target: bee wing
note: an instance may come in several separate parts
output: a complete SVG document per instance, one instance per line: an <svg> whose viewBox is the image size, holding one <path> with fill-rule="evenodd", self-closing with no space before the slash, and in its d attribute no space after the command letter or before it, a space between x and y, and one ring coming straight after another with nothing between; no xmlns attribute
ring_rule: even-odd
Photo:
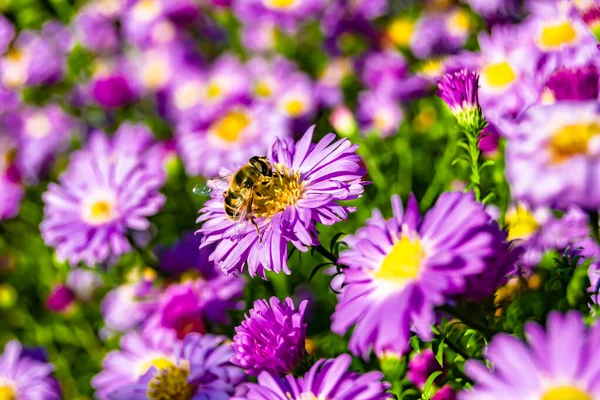
<svg viewBox="0 0 600 400"><path fill-rule="evenodd" d="M249 197L244 199L240 204L234 215L234 219L236 220L235 229L235 237L239 239L243 237L249 231L250 227L250 222L248 216L248 205L251 198Z"/></svg>
<svg viewBox="0 0 600 400"><path fill-rule="evenodd" d="M209 179L206 184L200 185L196 185L192 190L195 195L202 196L209 196L213 193L217 193L226 191L230 187L231 178L233 174L226 175Z"/></svg>

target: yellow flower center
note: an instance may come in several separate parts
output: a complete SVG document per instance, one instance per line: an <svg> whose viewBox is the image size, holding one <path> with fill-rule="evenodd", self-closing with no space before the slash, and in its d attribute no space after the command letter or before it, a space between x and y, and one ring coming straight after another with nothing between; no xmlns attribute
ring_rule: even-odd
<svg viewBox="0 0 600 400"><path fill-rule="evenodd" d="M421 73L427 77L431 78L435 78L441 76L443 71L443 59L430 59L421 65L420 69Z"/></svg>
<svg viewBox="0 0 600 400"><path fill-rule="evenodd" d="M15 48L8 51L6 55L6 61L2 71L2 81L8 88L15 88L21 86L27 78L27 70L26 65L28 57L26 52L16 48Z"/></svg>
<svg viewBox="0 0 600 400"><path fill-rule="evenodd" d="M274 165L275 170L273 174L273 178L262 187L256 188L261 196L255 196L253 204L252 214L258 218L268 218L273 217L276 213L284 211L287 207L292 206L297 203L302 196L302 185L299 174L279 164Z"/></svg>
<svg viewBox="0 0 600 400"><path fill-rule="evenodd" d="M169 78L169 67L166 61L158 59L149 60L145 66L142 71L142 78L145 86L151 89L157 89L165 85Z"/></svg>
<svg viewBox="0 0 600 400"><path fill-rule="evenodd" d="M558 386L560 387L553 388L545 392L541 399L542 400L593 400L593 397L580 389L573 386Z"/></svg>
<svg viewBox="0 0 600 400"><path fill-rule="evenodd" d="M437 112L435 107L428 105L421 109L413 121L413 128L416 132L423 133L428 132L431 127L433 126L437 119Z"/></svg>
<svg viewBox="0 0 600 400"><path fill-rule="evenodd" d="M549 24L543 28L538 39L538 44L541 48L550 49L559 47L571 43L577 39L577 33L575 29L569 21L565 21L563 22Z"/></svg>
<svg viewBox="0 0 600 400"><path fill-rule="evenodd" d="M7 52L6 56L9 61L12 62L16 63L22 61L24 58L24 53L20 50L16 48L13 48Z"/></svg>
<svg viewBox="0 0 600 400"><path fill-rule="evenodd" d="M201 91L202 89L200 84L196 82L187 82L177 88L175 92L174 99L175 104L177 108L181 110L185 110L195 106L200 102L201 98Z"/></svg>
<svg viewBox="0 0 600 400"><path fill-rule="evenodd" d="M273 91L271 87L267 82L261 81L255 85L255 94L260 97L267 98L271 97L273 93Z"/></svg>
<svg viewBox="0 0 600 400"><path fill-rule="evenodd" d="M302 114L304 110L305 109L304 104L301 100L297 99L291 99L286 102L284 106L285 112L289 115L293 117L296 117Z"/></svg>
<svg viewBox="0 0 600 400"><path fill-rule="evenodd" d="M31 116L26 120L25 127L25 131L30 137L37 138L42 138L46 136L50 133L51 129L51 124L49 119L44 112L37 112Z"/></svg>
<svg viewBox="0 0 600 400"><path fill-rule="evenodd" d="M210 82L206 89L206 95L208 98L213 100L218 98L219 97L223 94L223 91L220 85L216 82Z"/></svg>
<svg viewBox="0 0 600 400"><path fill-rule="evenodd" d="M264 0L264 4L268 7L278 9L282 9L289 8L293 6L297 3L298 0Z"/></svg>
<svg viewBox="0 0 600 400"><path fill-rule="evenodd" d="M374 278L402 285L408 280L412 279L418 276L422 261L425 256L425 252L418 238L411 239L408 235L402 234L401 238L395 243L391 251L384 259L380 269L374 273Z"/></svg>
<svg viewBox="0 0 600 400"><path fill-rule="evenodd" d="M159 15L160 11L161 11L160 6L156 0L141 0L133 7L133 13L135 17L139 19L144 21L148 21L154 18Z"/></svg>
<svg viewBox="0 0 600 400"><path fill-rule="evenodd" d="M514 82L516 78L516 74L512 67L506 62L502 62L489 65L483 69L482 74L484 78L488 85L494 88L503 88Z"/></svg>
<svg viewBox="0 0 600 400"><path fill-rule="evenodd" d="M100 225L112 221L117 216L115 208L116 203L116 199L113 193L108 192L94 193L82 202L82 216L83 220L92 225Z"/></svg>
<svg viewBox="0 0 600 400"><path fill-rule="evenodd" d="M323 397L318 397L311 392L307 392L309 393L301 393L297 399L293 399L293 397L291 397L291 394L288 394L288 397L290 397L290 399L297 400L327 400L327 398Z"/></svg>
<svg viewBox="0 0 600 400"><path fill-rule="evenodd" d="M391 127L392 119L390 113L385 111L386 110L382 110L378 112L374 116L373 120L373 124L375 128L379 131L384 131Z"/></svg>
<svg viewBox="0 0 600 400"><path fill-rule="evenodd" d="M587 153L589 141L600 134L600 124L596 123L584 123L582 124L567 125L559 129L555 135L551 139L549 145L549 150L552 164L559 164L576 155Z"/></svg>
<svg viewBox="0 0 600 400"><path fill-rule="evenodd" d="M526 239L532 236L539 228L539 224L531 213L523 206L519 205L517 208L511 211L506 214L506 222L508 226L508 233L507 240Z"/></svg>
<svg viewBox="0 0 600 400"><path fill-rule="evenodd" d="M157 357L142 363L138 370L138 373L140 376L146 373L151 367L155 367L157 370L161 370L166 369L175 365L171 360L165 357Z"/></svg>
<svg viewBox="0 0 600 400"><path fill-rule="evenodd" d="M251 122L250 118L245 111L231 111L224 116L224 117L212 124L209 130L211 135L223 141L230 143L234 143L238 141L244 130Z"/></svg>
<svg viewBox="0 0 600 400"><path fill-rule="evenodd" d="M408 47L414 30L414 22L410 19L406 17L400 17L393 20L388 27L387 33L391 40L397 45L403 47Z"/></svg>
<svg viewBox="0 0 600 400"><path fill-rule="evenodd" d="M14 386L10 384L0 385L0 400L17 400L17 395L14 390Z"/></svg>
<svg viewBox="0 0 600 400"><path fill-rule="evenodd" d="M189 368L185 367L178 367L173 365L159 371L151 380L148 385L147 395L149 400L187 400L191 399L194 392L195 387L189 384L187 379L189 374Z"/></svg>
<svg viewBox="0 0 600 400"><path fill-rule="evenodd" d="M464 10L460 10L454 13L449 20L449 25L451 30L460 33L468 32L471 27L471 19L468 13Z"/></svg>

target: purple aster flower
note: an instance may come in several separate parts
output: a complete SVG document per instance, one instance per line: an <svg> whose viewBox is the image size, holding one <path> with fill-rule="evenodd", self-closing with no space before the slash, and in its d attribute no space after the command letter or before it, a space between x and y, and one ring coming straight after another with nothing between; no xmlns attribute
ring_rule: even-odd
<svg viewBox="0 0 600 400"><path fill-rule="evenodd" d="M521 14L520 5L518 0L465 0L464 2L469 4L473 10L485 18L489 25L492 25L496 23L506 22L514 19Z"/></svg>
<svg viewBox="0 0 600 400"><path fill-rule="evenodd" d="M432 400L456 400L457 398L457 394L450 386L446 385L441 388L433 395Z"/></svg>
<svg viewBox="0 0 600 400"><path fill-rule="evenodd" d="M119 389L136 382L151 370L161 370L177 364L176 346L178 342L174 334L168 331L157 331L141 333L134 331L124 335L120 342L120 349L108 353L103 361L103 370L92 379L91 383L96 391L96 397L101 400L115 400L109 395Z"/></svg>
<svg viewBox="0 0 600 400"><path fill-rule="evenodd" d="M256 300L253 307L245 317L240 326L235 328L236 333L234 337L232 346L235 353L231 360L232 363L241 367L250 375L257 375L264 371L275 375L289 373L296 367L301 360L304 352L306 332L306 324L303 320L307 301L303 301L296 312L292 299L288 297L283 304L277 297L272 297L269 301L263 300Z"/></svg>
<svg viewBox="0 0 600 400"><path fill-rule="evenodd" d="M351 358L348 354L342 354L336 358L327 360L323 359L317 361L303 377L296 377L289 375L282 379L267 372L262 372L258 378L258 383L247 383L248 393L244 396L234 398L238 400L277 400L281 399L298 400L310 399L351 400L355 399L374 400L391 399L392 395L386 392L391 384L381 381L384 375L380 372L368 372L362 375L349 370Z"/></svg>
<svg viewBox="0 0 600 400"><path fill-rule="evenodd" d="M433 56L456 52L463 47L472 29L472 24L468 13L464 10L457 8L444 13L435 13L423 14L417 22L410 39L410 47L413 53L417 58L424 59L429 58Z"/></svg>
<svg viewBox="0 0 600 400"><path fill-rule="evenodd" d="M15 162L17 151L17 145L15 140L7 134L3 133L0 136L0 221L12 218L18 214L19 210L20 202L24 194L24 190L21 184L21 174Z"/></svg>
<svg viewBox="0 0 600 400"><path fill-rule="evenodd" d="M245 48L257 52L265 52L273 50L275 46L277 27L274 22L265 21L263 22L249 22L244 25L242 29L242 41Z"/></svg>
<svg viewBox="0 0 600 400"><path fill-rule="evenodd" d="M103 282L101 277L97 271L80 268L77 268L70 271L67 277L66 284L68 288L74 292L77 298L85 302L91 302L97 290L103 286Z"/></svg>
<svg viewBox="0 0 600 400"><path fill-rule="evenodd" d="M317 98L319 103L324 107L333 107L342 104L344 101L344 94L342 89L342 85L345 78L352 75L354 67L350 59L344 58L336 58L329 62L320 74L319 80L316 82L315 89L315 95Z"/></svg>
<svg viewBox="0 0 600 400"><path fill-rule="evenodd" d="M191 175L201 175L214 178L222 168L231 168L246 163L248 159L257 154L265 154L270 145L278 138L284 139L290 135L290 127L286 118L273 111L272 106L257 104L250 106L236 105L223 109L205 129L194 129L183 126L177 135L177 144L187 172Z"/></svg>
<svg viewBox="0 0 600 400"><path fill-rule="evenodd" d="M588 329L579 313L571 310L566 316L554 311L549 315L545 329L533 322L528 322L525 326L526 345L521 339L505 334L497 334L486 349L486 357L493 366L493 372L482 363L474 360L466 361L465 372L475 382L473 388L459 393L458 398L462 400L496 400L533 398L546 399L574 399L589 400L597 398L600 392L600 385L596 377L598 373L598 364L590 361L593 354L600 344L600 325L596 324Z"/></svg>
<svg viewBox="0 0 600 400"><path fill-rule="evenodd" d="M179 399L198 399L215 400L228 399L233 395L236 385L244 381L245 377L241 369L231 364L229 360L233 353L230 344L226 344L226 338L221 336L190 334L185 339L174 351L175 361L151 367L148 372L132 384L121 387L109 394L111 400Z"/></svg>
<svg viewBox="0 0 600 400"><path fill-rule="evenodd" d="M17 160L21 173L29 180L36 181L49 165L55 155L67 147L72 133L76 126L76 122L57 105L49 105L41 109L26 108L20 114L22 122L19 138L19 151Z"/></svg>
<svg viewBox="0 0 600 400"><path fill-rule="evenodd" d="M363 92L359 94L357 116L358 121L361 127L361 131L367 134L373 132L382 137L386 137L395 134L398 130L404 118L404 113L398 102L384 92L373 91L375 92Z"/></svg>
<svg viewBox="0 0 600 400"><path fill-rule="evenodd" d="M588 216L580 208L573 206L569 207L562 217L556 217L550 209L542 207L531 209L523 204L509 207L506 213L505 218L508 234L507 239L519 244L523 251L519 263L526 270L530 270L541 261L543 255L546 251L553 250L562 252L575 242L589 235Z"/></svg>
<svg viewBox="0 0 600 400"><path fill-rule="evenodd" d="M566 68L555 71L547 81L546 85L555 101L577 101L594 100L598 99L600 75L596 67L591 65L589 66L574 68Z"/></svg>
<svg viewBox="0 0 600 400"><path fill-rule="evenodd" d="M65 312L69 312L75 304L75 295L70 288L63 284L59 284L54 286L48 296L46 300L46 307L51 311L60 313Z"/></svg>
<svg viewBox="0 0 600 400"><path fill-rule="evenodd" d="M289 118L298 119L307 119L312 117L317 106L312 79L303 73L298 72L288 77L285 83L275 102L275 106L279 113Z"/></svg>
<svg viewBox="0 0 600 400"><path fill-rule="evenodd" d="M218 267L228 274L242 272L246 263L251 276L259 275L264 278L266 270L291 274L287 264L288 254L288 243L292 243L299 251L307 252L308 248L319 244L315 223L330 225L345 219L354 208L340 205L336 202L358 198L362 193L364 184L361 180L366 171L359 164L361 158L355 153L357 146L344 139L334 142L335 134L328 134L316 144L311 144L315 127L311 127L297 144L290 140L277 140L271 150L270 159L281 179L276 196L259 212L255 213L261 236L253 229L238 229L237 224L226 216L222 193L216 193L212 199L207 201L198 220L205 222L199 231L203 234L203 246L218 242L212 257Z"/></svg>
<svg viewBox="0 0 600 400"><path fill-rule="evenodd" d="M506 154L507 162L507 176L515 198L536 206L548 206L562 208L575 204L585 208L597 208L600 204L600 190L596 185L590 184L590 179L597 174L600 167L597 157L600 147L600 108L596 101L563 102L550 105L537 105L527 110L515 128L514 137L508 141Z"/></svg>
<svg viewBox="0 0 600 400"><path fill-rule="evenodd" d="M101 310L107 330L106 335L111 335L114 331L121 332L125 332L138 326L148 318L157 307L157 301L159 294L159 290L153 287L155 277L147 273L139 279L135 281L121 285L111 291L106 295L101 304Z"/></svg>
<svg viewBox="0 0 600 400"><path fill-rule="evenodd" d="M325 11L321 21L321 27L325 36L325 49L331 56L340 56L346 53L346 48L347 44L365 43L366 47L374 51L378 51L381 47L380 39L381 35L366 15L361 15L360 12L361 5L368 3L374 4L379 2L379 0L368 1L355 1L341 0L329 4ZM352 10L354 4L360 8Z"/></svg>
<svg viewBox="0 0 600 400"><path fill-rule="evenodd" d="M286 59L279 57L271 61L261 58L255 58L249 61L247 65L248 70L252 76L252 91L253 99L262 102L273 103L288 84L290 77L298 76L297 68L293 63Z"/></svg>
<svg viewBox="0 0 600 400"><path fill-rule="evenodd" d="M111 16L103 12L96 4L84 8L78 13L74 21L75 34L82 45L97 53L104 53L115 54L119 49L120 45L120 41L115 19Z"/></svg>
<svg viewBox="0 0 600 400"><path fill-rule="evenodd" d="M68 168L59 178L60 184L51 183L43 197L45 218L41 225L42 235L47 244L55 248L59 259L68 260L73 266L82 261L91 266L95 264L115 259L130 250L130 243L126 236L129 230L142 231L148 229L150 224L147 217L158 212L166 199L158 192L165 178L148 166L145 161L126 152L127 140L112 141L103 133L95 132L85 148L73 154Z"/></svg>
<svg viewBox="0 0 600 400"><path fill-rule="evenodd" d="M335 108L332 112L330 116L330 122L336 132L343 136L349 137L358 131L358 127L357 122L351 110L344 105L340 105Z"/></svg>
<svg viewBox="0 0 600 400"><path fill-rule="evenodd" d="M6 18L4 16L0 16L0 54L3 54L7 49L15 36L15 31L14 27L10 21Z"/></svg>
<svg viewBox="0 0 600 400"><path fill-rule="evenodd" d="M377 355L389 351L400 355L408 348L411 329L426 341L433 337L431 326L435 321L434 308L458 297L482 298L492 294L494 290L506 281L506 276L513 271L518 252L509 249L505 233L500 230L481 204L476 202L472 193L443 193L433 208L421 219L415 197L411 196L405 211L398 195L392 198L393 217L386 221L378 210L357 233L344 239L350 248L340 254L339 263L348 266L343 272L344 284L333 318L332 331L341 335L356 323L348 346L353 353L367 358L372 347Z"/></svg>
<svg viewBox="0 0 600 400"><path fill-rule="evenodd" d="M593 3L595 2L590 2L590 7L584 10L581 10L583 20L594 35L597 39L600 38L600 5Z"/></svg>
<svg viewBox="0 0 600 400"><path fill-rule="evenodd" d="M470 131L475 131L479 132L484 126L485 122L481 113L478 97L479 77L477 73L473 71L464 70L444 75L438 84L438 90L437 94L450 108L457 119L460 126Z"/></svg>
<svg viewBox="0 0 600 400"><path fill-rule="evenodd" d="M500 136L496 128L492 125L487 125L481 132L479 137L478 146L483 155L487 157L491 158L495 157L498 153L498 151Z"/></svg>
<svg viewBox="0 0 600 400"><path fill-rule="evenodd" d="M419 353L415 354L410 361L408 366L407 379L414 385L423 390L423 388L430 375L438 371L443 371L442 367L436 359L435 355L431 349L427 349ZM436 378L436 384L443 380L443 376L441 375Z"/></svg>
<svg viewBox="0 0 600 400"><path fill-rule="evenodd" d="M324 7L324 0L235 0L233 3L233 10L237 17L245 23L250 23L258 21L266 21L273 22L281 27L289 29L294 27L299 23L315 16Z"/></svg>
<svg viewBox="0 0 600 400"><path fill-rule="evenodd" d="M62 397L59 384L53 376L54 366L46 361L44 356L40 359L30 356L30 352L23 348L18 341L12 340L7 343L2 354L0 356L0 395L7 399L32 400L36 399L51 400L60 400Z"/></svg>
<svg viewBox="0 0 600 400"><path fill-rule="evenodd" d="M9 88L16 88L24 86L42 85L53 84L59 81L63 76L65 60L65 49L50 36L39 35L29 31L22 31L13 44L12 48L0 61L0 74L2 83Z"/></svg>

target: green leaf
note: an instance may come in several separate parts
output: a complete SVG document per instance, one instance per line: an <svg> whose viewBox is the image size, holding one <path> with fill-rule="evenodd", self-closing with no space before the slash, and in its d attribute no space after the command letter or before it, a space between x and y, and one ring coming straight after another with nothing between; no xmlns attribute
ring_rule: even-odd
<svg viewBox="0 0 600 400"><path fill-rule="evenodd" d="M310 283L318 271L324 267L333 265L333 263L329 262L325 262L327 263L323 263L319 264L313 268L309 277L309 283Z"/></svg>
<svg viewBox="0 0 600 400"><path fill-rule="evenodd" d="M429 376L424 386L422 396L421 398L425 400L431 399L431 388L433 384L435 379L443 373L442 371L437 371L435 372Z"/></svg>
<svg viewBox="0 0 600 400"><path fill-rule="evenodd" d="M443 367L443 356L444 344L445 338L441 338L443 339L433 346L436 347L435 352L435 357L439 364L439 365Z"/></svg>
<svg viewBox="0 0 600 400"><path fill-rule="evenodd" d="M417 336L412 336L410 339L410 343L414 350L418 353L421 353L419 340Z"/></svg>

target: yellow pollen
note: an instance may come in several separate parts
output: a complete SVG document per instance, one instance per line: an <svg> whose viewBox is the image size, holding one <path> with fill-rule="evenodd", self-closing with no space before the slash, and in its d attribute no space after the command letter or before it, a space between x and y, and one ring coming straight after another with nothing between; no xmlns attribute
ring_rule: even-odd
<svg viewBox="0 0 600 400"><path fill-rule="evenodd" d="M109 218L111 214L112 208L110 204L108 202L104 201L99 201L91 205L90 209L90 213L92 217L98 219L102 219Z"/></svg>
<svg viewBox="0 0 600 400"><path fill-rule="evenodd" d="M259 218L270 218L279 212L284 211L287 207L295 205L302 196L302 184L300 181L299 173L292 171L286 167L279 164L274 165L275 170L273 176L268 185L260 190L261 196L254 199L252 214Z"/></svg>
<svg viewBox="0 0 600 400"><path fill-rule="evenodd" d="M541 399L542 400L593 400L593 397L580 389L576 387L572 386L558 386L560 387L553 388L545 392Z"/></svg>
<svg viewBox="0 0 600 400"><path fill-rule="evenodd" d="M564 126L558 130L556 134L550 139L549 148L551 163L555 164L559 164L574 156L587 153L590 140L600 135L600 124L596 123L584 123Z"/></svg>
<svg viewBox="0 0 600 400"><path fill-rule="evenodd" d="M524 206L520 205L517 208L507 213L505 219L508 226L508 233L507 240L526 239L532 236L539 228L539 224L531 213Z"/></svg>
<svg viewBox="0 0 600 400"><path fill-rule="evenodd" d="M140 367L139 371L139 375L145 374L151 367L155 367L157 370L161 370L169 368L174 366L174 363L169 359L165 357L157 357L146 362Z"/></svg>
<svg viewBox="0 0 600 400"><path fill-rule="evenodd" d="M283 8L287 8L291 7L296 4L297 0L265 0L264 2L268 7L281 9Z"/></svg>
<svg viewBox="0 0 600 400"><path fill-rule="evenodd" d="M443 67L443 63L442 59L429 59L425 63L421 65L420 71L427 77L433 78L438 77L442 75Z"/></svg>
<svg viewBox="0 0 600 400"><path fill-rule="evenodd" d="M549 24L543 28L538 41L539 46L543 48L555 48L571 43L577 39L577 32L569 21L565 21L559 23Z"/></svg>
<svg viewBox="0 0 600 400"><path fill-rule="evenodd" d="M482 74L484 78L488 85L494 88L503 88L507 86L513 82L516 78L516 74L512 67L506 62L502 62L489 65L483 69Z"/></svg>
<svg viewBox="0 0 600 400"><path fill-rule="evenodd" d="M148 385L147 395L149 400L191 400L195 387L189 384L187 379L189 374L189 369L184 367L170 366L159 371L151 380Z"/></svg>
<svg viewBox="0 0 600 400"><path fill-rule="evenodd" d="M391 40L397 45L403 47L408 47L414 30L414 23L411 19L404 17L400 17L393 20L390 24L387 29L387 33Z"/></svg>
<svg viewBox="0 0 600 400"><path fill-rule="evenodd" d="M265 82L258 82L255 86L255 94L260 97L267 98L271 97L273 93L273 92L270 86Z"/></svg>
<svg viewBox="0 0 600 400"><path fill-rule="evenodd" d="M469 14L463 10L459 10L453 14L449 21L450 27L457 31L464 32L470 31L471 26L471 20Z"/></svg>
<svg viewBox="0 0 600 400"><path fill-rule="evenodd" d="M0 400L17 400L17 396L12 385L4 385L0 386Z"/></svg>
<svg viewBox="0 0 600 400"><path fill-rule="evenodd" d="M18 49L15 48L8 51L6 55L7 59L12 62L16 63L22 61L24 57L24 53Z"/></svg>
<svg viewBox="0 0 600 400"><path fill-rule="evenodd" d="M285 110L290 116L295 117L301 115L304 110L304 103L298 99L292 99L288 101L287 101L285 105Z"/></svg>
<svg viewBox="0 0 600 400"><path fill-rule="evenodd" d="M213 100L221 96L223 92L221 88L218 83L214 82L212 82L207 86L206 90L206 94L209 99L213 99Z"/></svg>
<svg viewBox="0 0 600 400"><path fill-rule="evenodd" d="M408 235L403 234L401 238L395 243L391 251L384 259L380 269L374 273L374 278L403 285L406 281L417 277L420 269L422 260L425 256L425 252L418 238L411 239Z"/></svg>
<svg viewBox="0 0 600 400"><path fill-rule="evenodd" d="M214 123L209 129L211 134L226 142L233 143L238 141L243 131L251 122L249 117L244 111L231 111L222 118Z"/></svg>

